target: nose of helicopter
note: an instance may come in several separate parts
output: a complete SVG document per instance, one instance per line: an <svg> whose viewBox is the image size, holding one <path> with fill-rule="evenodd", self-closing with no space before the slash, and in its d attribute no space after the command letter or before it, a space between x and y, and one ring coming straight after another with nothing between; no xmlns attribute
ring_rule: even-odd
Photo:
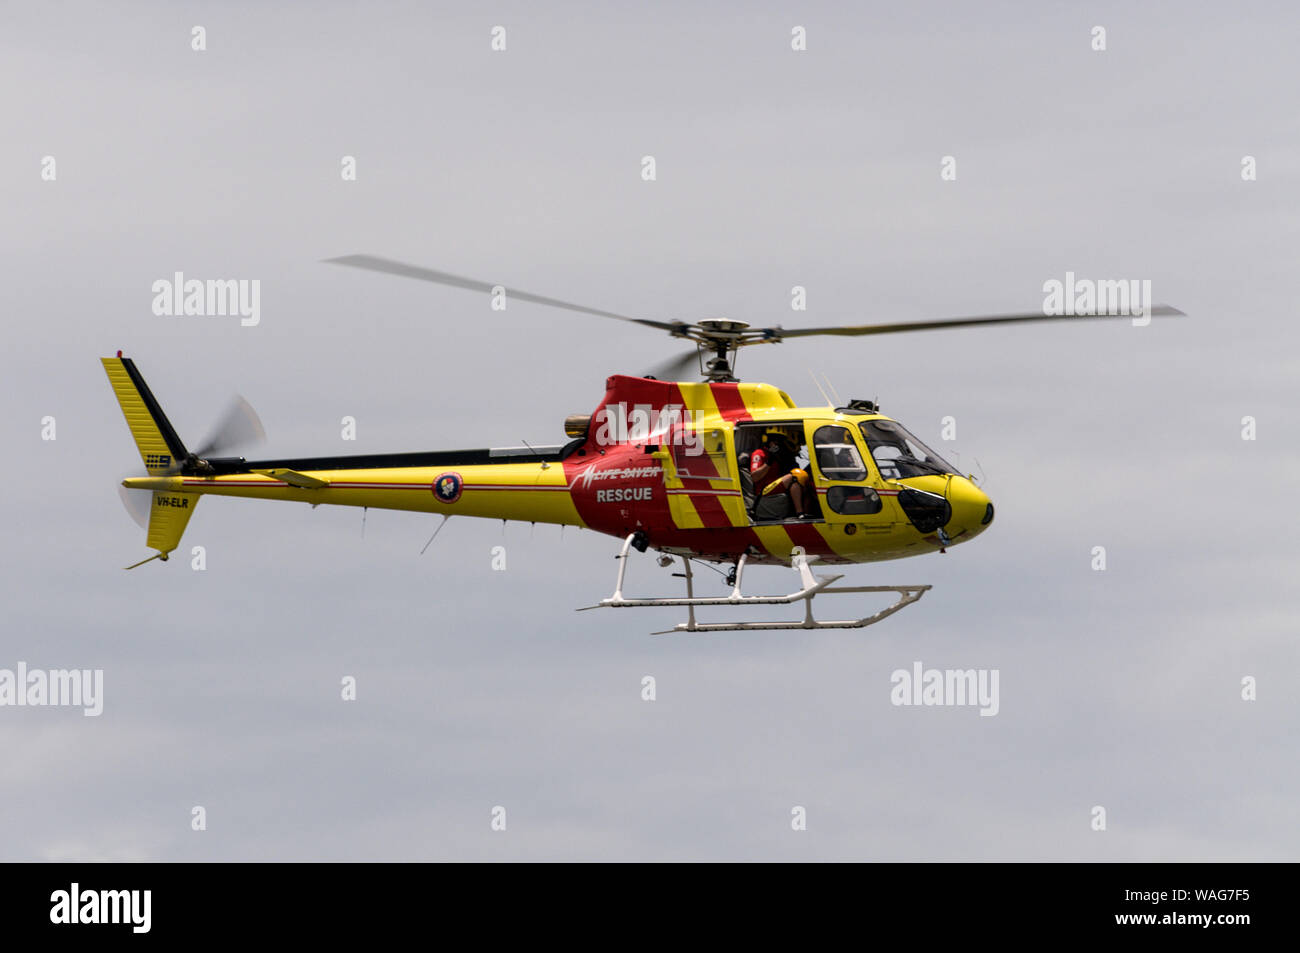
<svg viewBox="0 0 1300 953"><path fill-rule="evenodd" d="M968 478L960 476L954 476L950 479L946 494L952 513L946 528L948 535L953 538L969 539L982 532L991 524L994 514L994 508L988 496Z"/></svg>

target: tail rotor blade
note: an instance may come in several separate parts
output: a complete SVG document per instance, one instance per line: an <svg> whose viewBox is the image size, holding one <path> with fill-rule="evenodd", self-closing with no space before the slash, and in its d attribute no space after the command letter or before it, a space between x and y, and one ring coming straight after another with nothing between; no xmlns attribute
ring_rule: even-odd
<svg viewBox="0 0 1300 953"><path fill-rule="evenodd" d="M238 449L257 445L265 440L265 431L257 414L245 399L237 395L215 426L210 436L194 453L199 458L230 453Z"/></svg>
<svg viewBox="0 0 1300 953"><path fill-rule="evenodd" d="M150 491L146 490L129 489L119 485L118 490L119 496L128 514L136 524L143 529L147 529L150 509L151 495Z"/></svg>

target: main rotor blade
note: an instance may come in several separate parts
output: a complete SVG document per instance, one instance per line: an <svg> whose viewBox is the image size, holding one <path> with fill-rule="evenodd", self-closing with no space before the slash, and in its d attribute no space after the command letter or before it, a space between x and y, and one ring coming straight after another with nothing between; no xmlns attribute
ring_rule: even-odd
<svg viewBox="0 0 1300 953"><path fill-rule="evenodd" d="M265 431L257 414L245 399L237 395L215 426L207 440L192 453L199 458L228 453L234 450L259 444L265 440Z"/></svg>
<svg viewBox="0 0 1300 953"><path fill-rule="evenodd" d="M371 255L350 255L326 260L326 262L426 281L491 294L497 284L472 279ZM545 305L581 313L635 323L659 329L673 331L685 326L683 322L664 322L632 317L572 303L503 286L507 298Z"/></svg>
<svg viewBox="0 0 1300 953"><path fill-rule="evenodd" d="M662 381L676 381L680 379L681 375L693 366L698 370L699 366L699 356L698 349L691 350L668 359L652 368L642 376L655 378Z"/></svg>
<svg viewBox="0 0 1300 953"><path fill-rule="evenodd" d="M822 335L857 336L969 326L1054 321L1073 321L1096 318L1133 317L1137 315L1103 314L1061 315L1046 315L1041 312L1030 312L895 323L829 327L784 329L780 328L758 329L761 334L777 339ZM1149 312L1151 316L1183 316L1184 312L1167 305L1153 305Z"/></svg>

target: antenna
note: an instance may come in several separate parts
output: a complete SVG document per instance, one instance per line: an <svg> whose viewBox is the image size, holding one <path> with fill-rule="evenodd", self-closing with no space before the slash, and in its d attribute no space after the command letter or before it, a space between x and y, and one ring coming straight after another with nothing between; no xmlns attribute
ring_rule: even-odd
<svg viewBox="0 0 1300 953"><path fill-rule="evenodd" d="M443 514L443 522L437 527L432 535L420 552L421 556L427 550L441 530L444 527L451 517L449 514Z"/></svg>
<svg viewBox="0 0 1300 953"><path fill-rule="evenodd" d="M830 391L837 405L841 403L840 398L827 373L823 373L823 377L826 383L827 387Z"/></svg>
<svg viewBox="0 0 1300 953"><path fill-rule="evenodd" d="M524 446L531 451L541 462L541 469L545 470L549 468L549 464L545 460L542 454L541 454L526 441L522 441Z"/></svg>
<svg viewBox="0 0 1300 953"><path fill-rule="evenodd" d="M819 382L815 374L811 368L807 368L809 374L822 397L826 401L828 406L834 406L830 398Z"/></svg>

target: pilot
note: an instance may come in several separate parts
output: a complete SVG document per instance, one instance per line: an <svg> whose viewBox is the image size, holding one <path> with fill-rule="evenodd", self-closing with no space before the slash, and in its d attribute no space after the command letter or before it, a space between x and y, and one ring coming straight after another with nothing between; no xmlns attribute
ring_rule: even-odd
<svg viewBox="0 0 1300 953"><path fill-rule="evenodd" d="M809 484L809 477L806 471L795 466L797 449L790 437L778 431L770 431L764 434L763 445L751 454L750 467L755 493L760 496L783 492L789 494L797 519L813 518L807 509L806 489Z"/></svg>

